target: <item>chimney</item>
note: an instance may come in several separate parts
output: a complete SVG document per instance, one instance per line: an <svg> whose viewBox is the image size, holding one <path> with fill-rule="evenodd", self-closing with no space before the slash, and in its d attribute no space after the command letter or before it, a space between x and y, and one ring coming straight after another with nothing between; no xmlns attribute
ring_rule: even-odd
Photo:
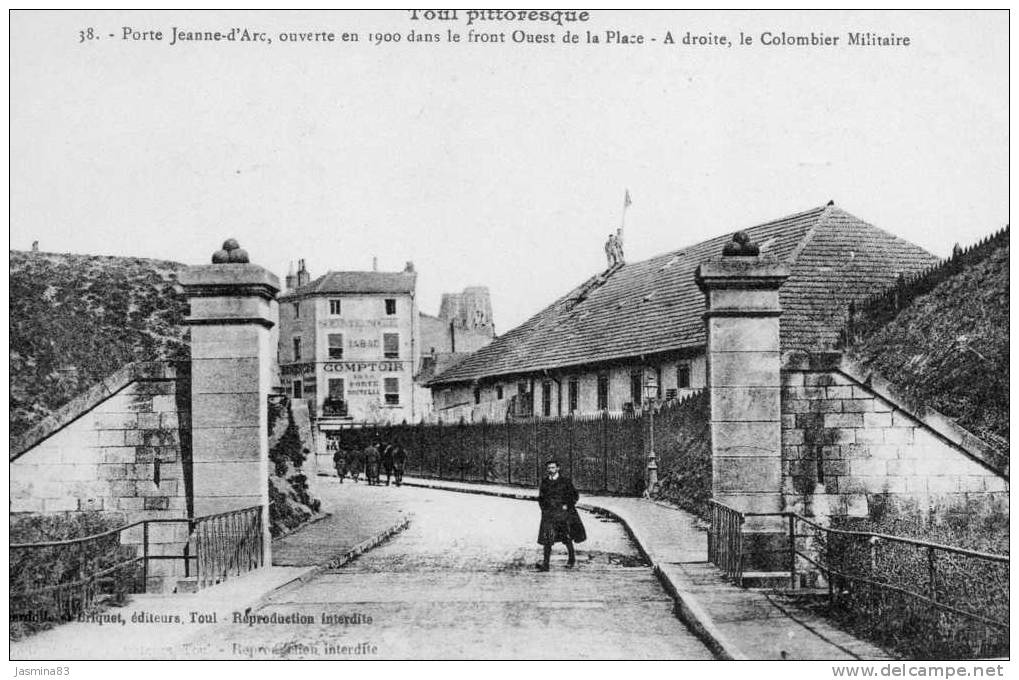
<svg viewBox="0 0 1019 680"><path fill-rule="evenodd" d="M377 256L373 256L372 261L372 269L373 273L378 271L378 260Z"/></svg>
<svg viewBox="0 0 1019 680"><path fill-rule="evenodd" d="M449 323L450 345L450 349L451 353L456 353L455 338L455 321L451 319Z"/></svg>
<svg viewBox="0 0 1019 680"><path fill-rule="evenodd" d="M310 275L306 269L305 263L305 259L298 259L297 283L298 287L304 286L310 282Z"/></svg>
<svg viewBox="0 0 1019 680"><path fill-rule="evenodd" d="M407 261L406 263L405 270L403 270L407 273L411 273L415 272L415 268L413 262L411 261Z"/></svg>
<svg viewBox="0 0 1019 680"><path fill-rule="evenodd" d="M285 286L286 292L295 289L296 277L294 271L294 266L293 261L290 261L289 266L288 272L285 278Z"/></svg>

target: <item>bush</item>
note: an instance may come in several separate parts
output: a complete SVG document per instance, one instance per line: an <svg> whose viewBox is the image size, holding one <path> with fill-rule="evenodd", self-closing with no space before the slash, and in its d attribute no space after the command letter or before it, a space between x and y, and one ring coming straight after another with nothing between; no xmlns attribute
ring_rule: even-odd
<svg viewBox="0 0 1019 680"><path fill-rule="evenodd" d="M109 604L122 603L129 592L137 592L145 588L141 581L142 565L136 562L123 563L137 557L137 548L121 544L119 531L98 539L69 545L11 550L9 557L10 639L15 640L66 621L99 611ZM10 521L10 540L11 544L60 541L97 535L124 525L123 518L91 512L56 516L36 516L12 517ZM93 575L106 571L110 572L98 577Z"/></svg>
<svg viewBox="0 0 1019 680"><path fill-rule="evenodd" d="M824 559L841 572L936 598L937 602L999 621L1008 621L1009 565L941 550L930 552L924 547L883 540L873 544L862 538L832 534L827 542L819 542ZM835 577L833 584L839 595L829 613L860 636L869 638L906 658L939 659L1008 656L1009 648L1007 631L937 607L921 599L875 584ZM836 528L914 538L922 541L999 554L1008 554L1008 514L988 508L973 500L934 512L880 497L870 519L843 519L834 524ZM931 584L931 559L935 581Z"/></svg>
<svg viewBox="0 0 1019 680"><path fill-rule="evenodd" d="M301 440L299 429L295 423L289 399L270 400L270 433L274 434L282 424L286 423L283 433L269 451L269 458L272 465L272 473L269 479L269 502L270 531L273 536L278 536L301 525L320 510L321 502L311 496L307 478L302 468L310 451Z"/></svg>
<svg viewBox="0 0 1019 680"><path fill-rule="evenodd" d="M709 519L708 502L711 497L711 457L707 391L705 390L675 405L663 407L656 417L656 452L659 462L659 486L655 497L675 504L705 520Z"/></svg>

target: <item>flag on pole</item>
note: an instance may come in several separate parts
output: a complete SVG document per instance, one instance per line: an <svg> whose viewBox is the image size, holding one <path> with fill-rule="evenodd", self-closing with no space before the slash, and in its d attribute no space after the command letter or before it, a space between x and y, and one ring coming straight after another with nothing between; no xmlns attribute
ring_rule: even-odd
<svg viewBox="0 0 1019 680"><path fill-rule="evenodd" d="M621 237L623 228L625 228L625 218L627 209L632 203L628 188L625 191L624 200L624 204L622 212L619 237Z"/></svg>

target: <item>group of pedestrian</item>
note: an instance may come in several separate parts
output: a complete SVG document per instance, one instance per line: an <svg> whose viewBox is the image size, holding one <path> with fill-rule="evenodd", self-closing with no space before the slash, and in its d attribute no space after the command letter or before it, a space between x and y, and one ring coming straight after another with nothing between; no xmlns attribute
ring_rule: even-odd
<svg viewBox="0 0 1019 680"><path fill-rule="evenodd" d="M393 480L396 486L402 485L407 456L405 449L400 444L388 444L377 438L363 450L338 448L334 454L333 461L336 472L341 484L348 475L357 484L363 472L368 485L381 485L381 474L384 473L386 477L385 483L388 487Z"/></svg>

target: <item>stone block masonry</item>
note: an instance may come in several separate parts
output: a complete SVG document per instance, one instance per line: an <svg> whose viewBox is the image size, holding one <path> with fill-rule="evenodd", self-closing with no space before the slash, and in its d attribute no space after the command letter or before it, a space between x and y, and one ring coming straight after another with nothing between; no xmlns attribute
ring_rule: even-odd
<svg viewBox="0 0 1019 680"><path fill-rule="evenodd" d="M186 518L190 456L189 367L186 363L148 362L128 365L64 407L12 443L10 466L10 511L13 518L22 513L62 514L66 513L99 512L122 524L145 519ZM150 550L162 554L180 554L184 538L150 534ZM182 566L168 560L150 564L151 585L158 589ZM121 536L125 543L140 543L142 534Z"/></svg>
<svg viewBox="0 0 1019 680"><path fill-rule="evenodd" d="M696 271L696 282L706 296L707 354L707 384L709 388L712 472L712 498L741 512L778 512L783 510L780 371L781 367L779 318L781 314L779 288L789 275L788 266L766 257L724 256L704 263ZM773 547L781 540L783 527L777 517L749 516L743 529L749 550L746 566L750 570L775 568Z"/></svg>
<svg viewBox="0 0 1019 680"><path fill-rule="evenodd" d="M191 335L193 459L193 501L195 517L256 506L263 507L263 553L267 563L271 563L271 541L268 518L268 428L267 399L273 381L275 346L270 330L277 324L279 314L276 299L280 284L275 276L260 266L245 263L218 263L188 268L179 278L191 306L191 315L186 319Z"/></svg>
<svg viewBox="0 0 1019 680"><path fill-rule="evenodd" d="M986 446L939 414L910 405L881 380L838 354L814 355L792 352L783 357L782 388L782 471L802 510L812 502L815 491L823 488L832 515L867 516L874 495L886 494L919 502L922 507L946 507L976 497L986 501L1007 501L1009 484L1007 468L1003 468Z"/></svg>

